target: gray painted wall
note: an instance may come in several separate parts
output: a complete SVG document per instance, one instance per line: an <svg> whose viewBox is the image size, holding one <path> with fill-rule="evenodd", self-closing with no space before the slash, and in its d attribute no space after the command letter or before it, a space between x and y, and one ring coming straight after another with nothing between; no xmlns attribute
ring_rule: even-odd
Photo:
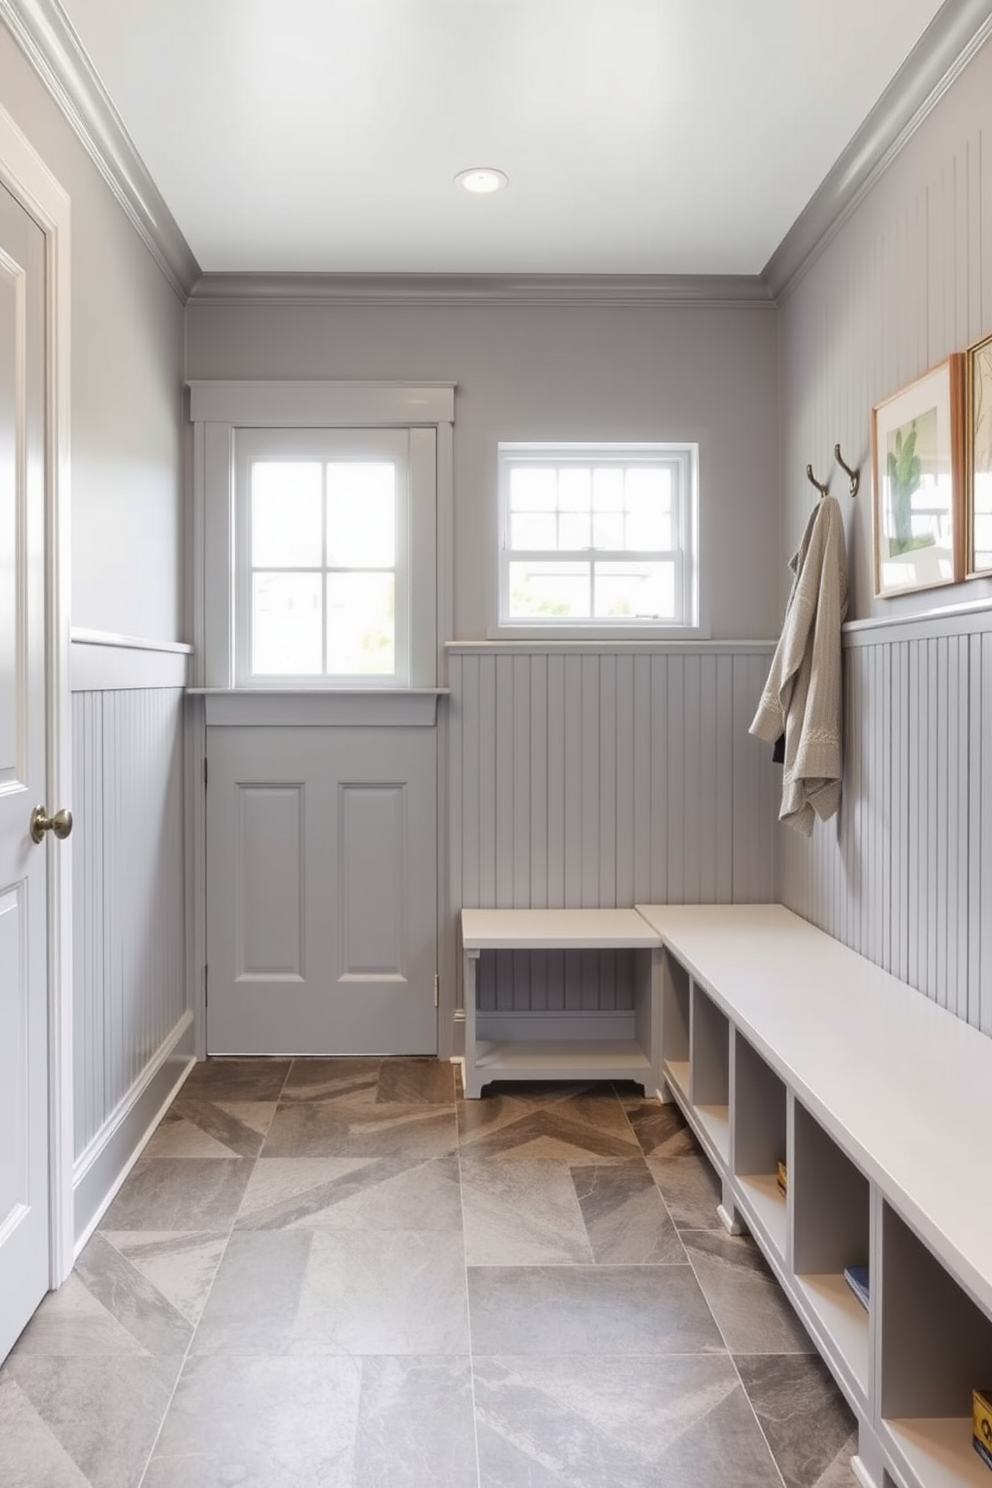
<svg viewBox="0 0 992 1488"><path fill-rule="evenodd" d="M67 848L73 852L74 1233L80 1241L101 1210L192 1054L192 1033L185 986L182 740L182 658L171 657L179 673L174 688L74 691L72 703L74 834ZM183 397L184 308L6 28L0 25L0 102L71 198L71 377L70 400L71 620L75 627L171 642L184 638ZM114 656L104 647L96 648L112 674Z"/></svg>
<svg viewBox="0 0 992 1488"><path fill-rule="evenodd" d="M75 626L166 640L183 639L183 500L181 458L184 309L94 166L6 29L0 24L0 101L72 199L72 280L71 495L72 521L72 621Z"/></svg>
<svg viewBox="0 0 992 1488"><path fill-rule="evenodd" d="M777 386L775 312L767 307L720 309L681 307L354 307L307 305L193 304L188 309L187 372L192 379L241 378L447 379L457 382L454 440L455 526L454 614L456 639L485 637L494 534L496 445L499 439L700 439L706 587L715 638L768 638L776 623L776 560L779 517L774 489Z"/></svg>
<svg viewBox="0 0 992 1488"><path fill-rule="evenodd" d="M987 803L992 797L992 751L988 741L990 617L855 631L846 652L846 778L841 816L808 842L782 829L778 889L783 901L971 1022L992 1033L992 923L987 906L992 844ZM934 607L992 598L992 581L985 579L885 601L872 594L869 442L870 406L951 352L992 329L992 45L985 46L801 280L780 311L785 520L780 557L782 568L809 512L812 494L802 475L807 460L821 474L830 467L834 442L864 468L862 492L851 504L839 471L833 489L847 508L854 619L888 619L922 614Z"/></svg>

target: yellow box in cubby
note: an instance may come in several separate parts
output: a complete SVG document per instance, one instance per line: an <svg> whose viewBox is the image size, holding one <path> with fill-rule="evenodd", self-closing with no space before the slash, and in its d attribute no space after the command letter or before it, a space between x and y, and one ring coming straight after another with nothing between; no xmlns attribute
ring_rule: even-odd
<svg viewBox="0 0 992 1488"><path fill-rule="evenodd" d="M992 1388L973 1390L973 1442L976 1451L987 1465L992 1469Z"/></svg>

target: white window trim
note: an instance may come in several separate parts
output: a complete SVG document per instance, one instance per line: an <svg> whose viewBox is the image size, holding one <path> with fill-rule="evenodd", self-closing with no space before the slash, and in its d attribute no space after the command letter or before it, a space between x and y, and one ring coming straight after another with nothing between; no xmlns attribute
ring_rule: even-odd
<svg viewBox="0 0 992 1488"><path fill-rule="evenodd" d="M452 429L454 413L454 383L246 381L189 381L193 439L194 514L193 569L194 686L228 690L235 688L235 431L240 428L339 428L384 427L410 430L410 474L430 472L436 484L436 519L434 532L411 531L411 560L431 575L436 597L432 634L414 639L409 688L431 687L444 678L444 645L452 636ZM350 691L365 686L363 679L349 679L345 686L336 679L319 678L315 685L326 691ZM312 684L288 680L286 691L312 690Z"/></svg>
<svg viewBox="0 0 992 1488"><path fill-rule="evenodd" d="M699 495L702 448L698 436L689 433L685 438L647 441L569 441L500 439L496 447L495 470L495 553L490 569L492 597L487 635L492 640L580 641L587 640L614 641L706 639L710 633L703 606L704 597L701 567L702 532ZM679 524L684 530L682 547L685 559L680 582L690 590L690 619L685 623L630 623L622 621L536 622L504 618L506 559L504 545L505 525L507 521L507 497L504 469L517 455L525 455L529 449L537 456L552 458L559 453L596 457L620 455L628 451L634 456L670 452L689 456L689 489L680 505Z"/></svg>

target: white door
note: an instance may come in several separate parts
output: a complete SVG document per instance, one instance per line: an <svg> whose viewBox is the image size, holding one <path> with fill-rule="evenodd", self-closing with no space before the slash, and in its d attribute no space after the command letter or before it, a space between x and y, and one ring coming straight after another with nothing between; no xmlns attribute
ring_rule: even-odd
<svg viewBox="0 0 992 1488"><path fill-rule="evenodd" d="M41 230L4 187L0 186L0 1133L0 1360L6 1355L49 1285L47 951L46 846L33 843L29 830L33 807L45 802L46 752L45 589L45 399L45 239Z"/></svg>
<svg viewBox="0 0 992 1488"><path fill-rule="evenodd" d="M207 844L208 1050L212 1053L377 1054L435 1054L438 1047L435 995L437 900L436 851L436 733L434 727L256 727L208 728Z"/></svg>

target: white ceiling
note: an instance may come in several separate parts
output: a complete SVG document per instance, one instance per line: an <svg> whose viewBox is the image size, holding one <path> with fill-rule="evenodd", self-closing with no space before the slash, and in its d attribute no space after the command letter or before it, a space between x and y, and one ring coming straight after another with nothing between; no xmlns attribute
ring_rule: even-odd
<svg viewBox="0 0 992 1488"><path fill-rule="evenodd" d="M72 25L203 270L475 273L758 274L935 14L939 0L61 0ZM493 197L470 198L451 184L458 170L492 164L509 174L509 188Z"/></svg>

